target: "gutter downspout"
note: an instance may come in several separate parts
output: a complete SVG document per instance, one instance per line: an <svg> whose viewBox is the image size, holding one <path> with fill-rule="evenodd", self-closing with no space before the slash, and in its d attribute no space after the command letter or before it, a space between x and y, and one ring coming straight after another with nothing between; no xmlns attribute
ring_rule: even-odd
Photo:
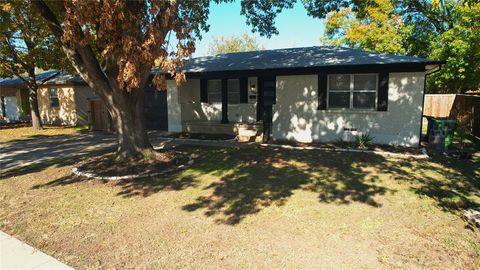
<svg viewBox="0 0 480 270"><path fill-rule="evenodd" d="M421 122L419 136L419 147L421 147L422 137L424 110L425 94L426 88L427 76L438 72L442 70L441 69L442 65L441 64L436 68L432 69L433 71L430 70L430 72L427 71L425 74L424 85L422 99L422 107L421 118Z"/></svg>

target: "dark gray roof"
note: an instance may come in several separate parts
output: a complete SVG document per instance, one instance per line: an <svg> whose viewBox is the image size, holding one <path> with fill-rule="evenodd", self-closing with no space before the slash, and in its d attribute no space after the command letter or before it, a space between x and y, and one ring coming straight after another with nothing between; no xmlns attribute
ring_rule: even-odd
<svg viewBox="0 0 480 270"><path fill-rule="evenodd" d="M389 54L382 54L360 50L341 47L329 46L317 46L313 47L293 48L222 54L214 56L201 57L193 58L187 62L184 68L186 73L194 73L234 71L273 70L284 69L309 68L316 68L338 66L387 65L404 64L431 65L438 65L443 63L441 61L437 61L409 56L404 56ZM41 81L59 71L59 74L45 83L47 84L84 83L79 75L73 75L65 71L60 71L52 70L37 75L37 79ZM24 83L19 79L5 78L7 79L0 79L0 86L18 86ZM159 70L154 68L151 73L155 73Z"/></svg>
<svg viewBox="0 0 480 270"><path fill-rule="evenodd" d="M436 64L441 64L441 62L432 60L408 56L404 56L389 54L382 54L360 50L341 47L329 46L316 46L312 47L293 48L234 53L221 54L214 56L200 57L189 60L184 68L186 73L233 71L257 70L276 69L309 68L333 66L377 65L400 64L417 64L421 65Z"/></svg>

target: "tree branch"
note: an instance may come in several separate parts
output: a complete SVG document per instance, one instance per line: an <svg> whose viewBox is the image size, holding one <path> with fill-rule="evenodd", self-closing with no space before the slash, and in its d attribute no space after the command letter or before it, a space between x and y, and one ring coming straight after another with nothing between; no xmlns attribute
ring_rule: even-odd
<svg viewBox="0 0 480 270"><path fill-rule="evenodd" d="M49 76L46 78L42 80L41 79L41 83L37 85L39 85L40 86L44 84L49 80L59 75L60 73L61 72L57 72L53 74L54 75Z"/></svg>
<svg viewBox="0 0 480 270"><path fill-rule="evenodd" d="M27 84L27 86L30 86L30 82L24 78L23 77L23 76L13 69L9 67L8 68L10 71L12 73L19 79L23 81L23 82Z"/></svg>
<svg viewBox="0 0 480 270"><path fill-rule="evenodd" d="M99 64L92 49L89 45L84 45L78 44L73 48L61 42L64 51L74 67L82 77L98 94L103 95L111 91L111 87L108 85L108 81ZM43 0L39 0L37 1L31 0L32 5L36 7L40 14L46 21L52 33L61 41L64 32L62 27L56 16ZM76 25L82 38L84 37L83 32L80 26ZM96 87L94 87L93 81L97 81ZM101 85L101 89L97 88ZM63 4L62 6L59 8L63 8ZM100 84L97 82L103 82Z"/></svg>
<svg viewBox="0 0 480 270"><path fill-rule="evenodd" d="M16 51L14 46L10 43L9 38L7 35L5 38L6 45L7 44L10 51L10 53L13 59L18 63L26 70L28 70L29 66L22 60L21 60Z"/></svg>
<svg viewBox="0 0 480 270"><path fill-rule="evenodd" d="M36 1L32 0L31 3L38 11L42 17L46 20L48 26L51 31L56 37L60 39L63 35L63 30L60 23L53 12L46 4L43 0L38 0Z"/></svg>

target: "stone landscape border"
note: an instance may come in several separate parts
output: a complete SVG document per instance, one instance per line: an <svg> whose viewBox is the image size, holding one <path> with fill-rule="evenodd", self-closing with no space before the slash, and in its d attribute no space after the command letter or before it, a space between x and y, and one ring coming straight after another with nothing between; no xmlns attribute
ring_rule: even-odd
<svg viewBox="0 0 480 270"><path fill-rule="evenodd" d="M173 166L164 170L160 172L149 173L145 174L136 174L116 176L103 176L90 172L81 171L76 167L72 168L72 173L77 176L85 177L94 179L99 180L114 181L130 179L137 179L142 178L153 177L169 173L183 169L189 166L188 165L192 165L194 162L193 158L188 154L189 161L188 159L187 165L184 165Z"/></svg>

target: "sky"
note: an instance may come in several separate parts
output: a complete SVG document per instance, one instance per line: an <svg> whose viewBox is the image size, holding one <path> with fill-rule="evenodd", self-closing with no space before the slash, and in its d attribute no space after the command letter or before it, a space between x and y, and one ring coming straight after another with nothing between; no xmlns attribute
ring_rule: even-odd
<svg viewBox="0 0 480 270"><path fill-rule="evenodd" d="M197 49L193 56L195 57L207 55L209 46L216 36L237 36L247 32L256 37L259 43L267 49L273 49L293 47L300 47L320 45L319 37L323 36L324 28L324 20L317 19L309 16L301 3L297 3L293 9L287 9L278 15L275 21L275 25L279 31L278 35L273 36L269 39L265 37L261 37L257 34L252 34L250 26L247 26L245 16L240 15L241 8L238 0L233 3L212 4L208 21L210 25L210 31L202 34L202 40L197 42Z"/></svg>

